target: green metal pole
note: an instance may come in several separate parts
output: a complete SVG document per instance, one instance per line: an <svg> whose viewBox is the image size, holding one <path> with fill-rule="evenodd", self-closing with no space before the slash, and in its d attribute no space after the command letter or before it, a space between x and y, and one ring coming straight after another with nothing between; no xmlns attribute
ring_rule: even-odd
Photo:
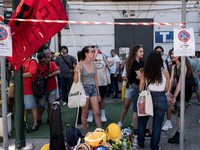
<svg viewBox="0 0 200 150"><path fill-rule="evenodd" d="M17 73L15 71L14 78L14 89L15 107L15 140L15 147L16 149L20 149L26 146L25 136L25 132L24 127L25 126L24 121L24 104L23 87L23 73L22 66Z"/></svg>
<svg viewBox="0 0 200 150"><path fill-rule="evenodd" d="M23 86L23 72L22 67L17 71L19 72L14 72L14 89L15 107L15 141L15 148L17 149L21 149L26 146L25 136L24 123L24 103ZM20 2L20 0L12 0L12 7L13 13L17 6Z"/></svg>
<svg viewBox="0 0 200 150"><path fill-rule="evenodd" d="M14 11L17 7L21 0L12 0L12 7L13 13Z"/></svg>

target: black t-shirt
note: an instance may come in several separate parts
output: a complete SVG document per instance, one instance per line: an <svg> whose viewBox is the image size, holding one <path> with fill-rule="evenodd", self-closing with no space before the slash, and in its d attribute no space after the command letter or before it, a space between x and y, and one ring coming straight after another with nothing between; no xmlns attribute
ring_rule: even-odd
<svg viewBox="0 0 200 150"><path fill-rule="evenodd" d="M139 63L137 60L134 60L132 64L132 65L129 78L129 83L132 83L130 84L134 83L138 85L139 85L140 80L136 78L137 75L135 71L140 71L142 73L143 72L144 64L140 59Z"/></svg>

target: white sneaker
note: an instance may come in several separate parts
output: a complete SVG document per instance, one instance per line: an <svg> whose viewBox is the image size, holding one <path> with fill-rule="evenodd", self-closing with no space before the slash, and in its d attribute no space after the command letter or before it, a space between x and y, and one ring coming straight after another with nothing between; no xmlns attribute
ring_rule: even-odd
<svg viewBox="0 0 200 150"><path fill-rule="evenodd" d="M65 102L64 101L63 106L66 106L68 104Z"/></svg>
<svg viewBox="0 0 200 150"><path fill-rule="evenodd" d="M172 129L172 125L170 121L170 123L167 123L167 120L162 128L163 131L169 131L167 130Z"/></svg>
<svg viewBox="0 0 200 150"><path fill-rule="evenodd" d="M93 115L88 115L87 122L91 122L89 123L93 122Z"/></svg>
<svg viewBox="0 0 200 150"><path fill-rule="evenodd" d="M122 124L120 120L118 123L118 125L121 129L123 126L123 122Z"/></svg>
<svg viewBox="0 0 200 150"><path fill-rule="evenodd" d="M106 119L105 115L101 115L101 122L107 122L107 117Z"/></svg>

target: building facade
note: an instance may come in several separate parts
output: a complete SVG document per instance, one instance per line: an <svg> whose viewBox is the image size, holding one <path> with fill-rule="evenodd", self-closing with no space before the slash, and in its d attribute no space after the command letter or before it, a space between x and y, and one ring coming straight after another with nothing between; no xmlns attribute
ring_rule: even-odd
<svg viewBox="0 0 200 150"><path fill-rule="evenodd" d="M132 1L114 2L110 1L104 2L95 2L73 1L68 1L68 5L69 21L79 21L102 22L151 22L174 23L181 23L182 11L182 5L181 1ZM147 55L155 46L160 45L165 49L165 57L168 52L173 46L173 32L174 28L182 28L178 25L165 25L145 26L117 25L106 25L94 24L90 25L86 24L71 24L73 35L77 50L81 50L82 48L95 40L97 44L101 47L103 52L110 57L110 50L115 48L119 55L123 54L122 50L128 49L135 44L143 44L145 52ZM186 27L192 27L194 30L195 41L196 51L200 50L200 14L199 9L200 7L198 1L187 1ZM69 49L69 53L75 57L74 47L72 37L69 29L63 29L61 32L61 45L66 45Z"/></svg>

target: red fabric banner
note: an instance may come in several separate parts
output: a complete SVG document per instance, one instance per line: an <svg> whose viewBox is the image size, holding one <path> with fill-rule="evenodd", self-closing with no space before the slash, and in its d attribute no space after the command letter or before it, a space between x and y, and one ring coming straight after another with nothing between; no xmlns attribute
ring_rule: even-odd
<svg viewBox="0 0 200 150"><path fill-rule="evenodd" d="M58 32L66 26L66 24L62 23L61 24L57 23L32 22L26 22L14 21L10 20L8 26L11 26L12 42L13 48L12 57L6 57L11 63L16 71L18 71L21 66L28 57L36 51L47 41ZM61 2L61 0L22 0L21 2L16 9L11 18L12 19L18 18L23 19L33 19L54 20L68 20L68 18Z"/></svg>

